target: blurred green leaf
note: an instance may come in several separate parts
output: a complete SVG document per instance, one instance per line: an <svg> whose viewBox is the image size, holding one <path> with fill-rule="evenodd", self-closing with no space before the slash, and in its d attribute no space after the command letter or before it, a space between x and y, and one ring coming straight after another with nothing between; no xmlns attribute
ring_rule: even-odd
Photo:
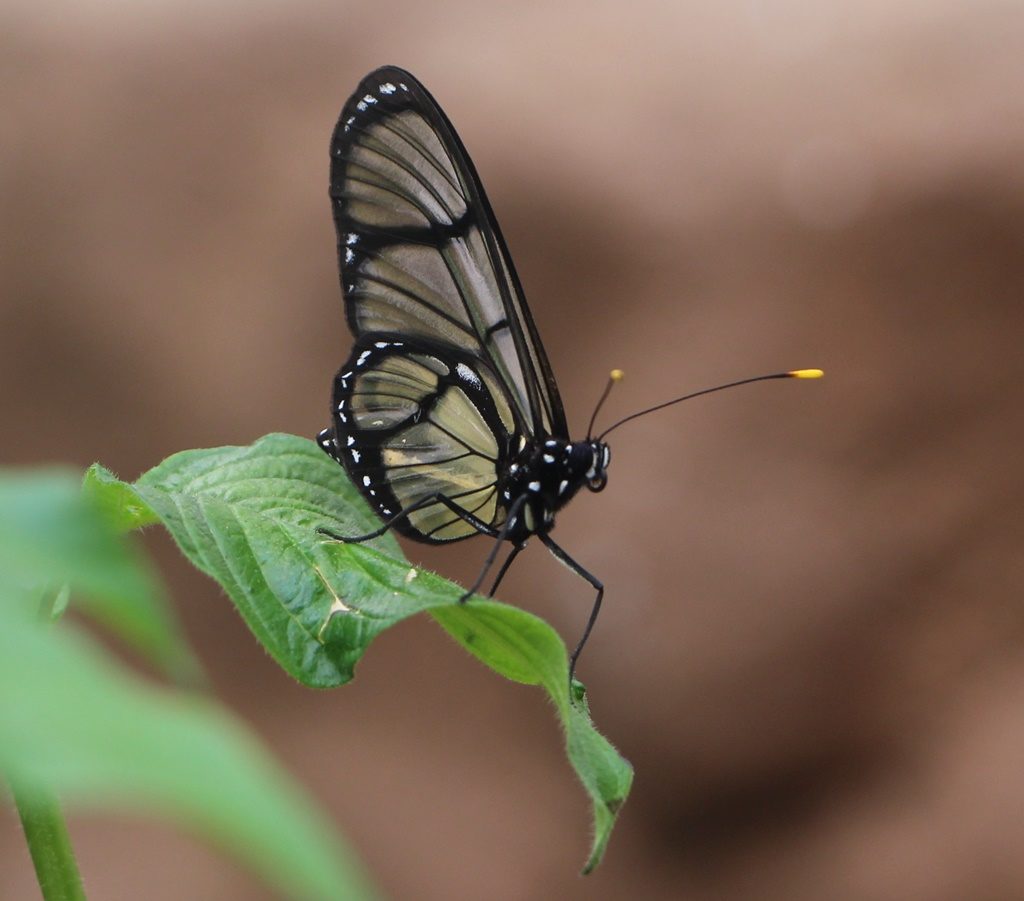
<svg viewBox="0 0 1024 901"><path fill-rule="evenodd" d="M464 647L497 672L515 681L543 686L552 698L565 729L568 755L594 804L595 837L587 872L599 862L618 810L628 794L633 770L594 728L585 710L569 702L566 648L556 632L532 614L494 602L475 599L464 605L457 604L463 589L431 573L410 566L390 534L369 543L353 545L327 540L315 531L321 525L341 534L362 534L379 524L340 468L312 442L291 435L268 435L250 446L187 451L172 456L144 475L132 487L143 507L157 513L189 560L223 586L260 642L285 670L302 683L323 688L347 682L370 642L385 629L418 612L429 611ZM97 479L96 488L125 494L125 484Z"/></svg>
<svg viewBox="0 0 1024 901"><path fill-rule="evenodd" d="M104 499L88 488L83 494L80 476L65 470L31 471L0 470L0 583L37 589L40 602L49 596L50 616L58 619L68 602L67 582L74 585L74 603L149 658L179 683L192 684L201 681L201 667L182 637L182 632L146 560L131 544L119 539L108 508L105 512L100 505L124 484L113 481Z"/></svg>
<svg viewBox="0 0 1024 901"><path fill-rule="evenodd" d="M76 477L63 473L7 473L0 475L0 772L16 788L23 819L46 810L55 791L68 805L127 808L167 816L231 852L289 897L314 899L371 897L363 876L329 824L270 759L242 725L210 701L145 685L129 671L106 660L104 652L67 622L51 624L39 616L40 584L68 583L77 598L81 589L114 625L140 600L151 617L155 598L153 582L138 557L113 533L109 522L81 492Z"/></svg>
<svg viewBox="0 0 1024 901"><path fill-rule="evenodd" d="M127 808L171 818L234 854L290 898L369 898L367 885L331 827L237 721L210 701L148 687L104 660L101 651L62 625L45 630L36 622L11 614L12 606L4 602L0 623L0 767L26 796L52 788L70 808L86 806Z"/></svg>

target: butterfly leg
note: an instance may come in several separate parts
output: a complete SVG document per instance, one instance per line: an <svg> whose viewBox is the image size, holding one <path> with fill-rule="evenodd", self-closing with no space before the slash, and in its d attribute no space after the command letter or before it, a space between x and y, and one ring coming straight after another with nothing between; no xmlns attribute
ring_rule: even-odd
<svg viewBox="0 0 1024 901"><path fill-rule="evenodd" d="M497 534L495 543L491 549L478 576L470 587L459 599L459 603L464 603L474 594L478 591L494 562L501 547L516 519L519 512L529 497L524 494L516 499L509 508L505 520ZM499 581L507 569L510 561L506 561L499 574ZM513 551L512 556L518 551Z"/></svg>
<svg viewBox="0 0 1024 901"><path fill-rule="evenodd" d="M506 573L517 556L526 546L525 540L523 543L515 545L507 557L500 569L488 593L488 597L493 597Z"/></svg>
<svg viewBox="0 0 1024 901"><path fill-rule="evenodd" d="M412 512L434 504L440 504L483 534L497 538L503 533L487 524L442 494L436 493L424 497L389 519L379 528L369 533L359 536L348 537L340 535L327 528L321 527L317 528L317 532L334 540L346 543L361 543L379 537L384 534L398 521Z"/></svg>
<svg viewBox="0 0 1024 901"><path fill-rule="evenodd" d="M545 533L538 533L538 537L557 559L590 584L597 592L593 607L582 636L570 657L569 672L570 685L572 683L578 658L590 635L599 613L604 592L603 583L585 569L569 555Z"/></svg>

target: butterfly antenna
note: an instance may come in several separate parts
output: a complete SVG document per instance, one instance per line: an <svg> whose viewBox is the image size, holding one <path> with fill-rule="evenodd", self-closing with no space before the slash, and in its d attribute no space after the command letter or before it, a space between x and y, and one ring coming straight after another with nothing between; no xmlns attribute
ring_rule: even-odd
<svg viewBox="0 0 1024 901"><path fill-rule="evenodd" d="M623 371L618 369L614 369L610 372L608 381L600 397L594 410L588 426L587 439L589 441L591 437L596 419L598 414L609 395L612 387L624 377Z"/></svg>
<svg viewBox="0 0 1024 901"><path fill-rule="evenodd" d="M689 399L734 387L760 381L785 378L814 379L821 378L824 373L819 369L801 369L764 375L732 382L714 387L701 390L657 405L630 415L618 421L608 428L599 436L597 440L602 440L613 430L634 419L665 408ZM607 396L610 385L603 396Z"/></svg>

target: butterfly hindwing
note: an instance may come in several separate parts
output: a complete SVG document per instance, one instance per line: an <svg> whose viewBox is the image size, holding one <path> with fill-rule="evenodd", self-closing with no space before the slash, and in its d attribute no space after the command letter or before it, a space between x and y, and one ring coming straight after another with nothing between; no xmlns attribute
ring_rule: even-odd
<svg viewBox="0 0 1024 901"><path fill-rule="evenodd" d="M519 443L512 406L497 377L484 365L452 350L412 339L401 341L370 335L357 342L350 360L335 379L333 403L336 427L321 434L321 444L343 464L366 499L385 520L417 506L395 522L395 528L410 537L429 542L453 541L478 533L476 528L441 502L422 503L425 498L441 495L492 528L499 527L506 511L497 486L513 445Z"/></svg>

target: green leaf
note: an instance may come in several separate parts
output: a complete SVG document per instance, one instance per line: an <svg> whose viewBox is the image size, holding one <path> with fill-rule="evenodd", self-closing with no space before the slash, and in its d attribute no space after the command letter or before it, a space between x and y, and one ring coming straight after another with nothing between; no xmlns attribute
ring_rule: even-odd
<svg viewBox="0 0 1024 901"><path fill-rule="evenodd" d="M510 680L543 686L554 702L565 730L568 756L594 803L595 837L586 872L599 863L618 810L629 792L632 768L594 728L587 713L569 700L567 652L557 633L537 617L518 609L480 599L459 605L462 588L431 573L411 567L390 535L356 546L326 539L315 530L322 526L340 534L363 534L380 525L341 469L310 440L275 433L249 446L187 451L172 456L130 486L107 480L96 480L97 491L132 492L143 507L159 516L189 560L223 586L260 642L285 670L304 684L323 688L347 682L370 642L385 629L418 612L428 611L471 653Z"/></svg>
<svg viewBox="0 0 1024 901"><path fill-rule="evenodd" d="M97 463L88 469L83 480L83 493L104 516L111 526L119 532L126 532L142 527L160 522L159 516L145 504L135 491L106 468Z"/></svg>
<svg viewBox="0 0 1024 901"><path fill-rule="evenodd" d="M517 609L491 602L435 608L430 613L466 649L496 671L514 681L543 686L554 701L566 736L567 755L591 799L594 819L594 840L583 873L589 874L601 861L618 812L629 793L633 777L633 769L595 728L582 699L577 705L570 702L568 690L568 662L564 644L551 627L533 615Z"/></svg>

